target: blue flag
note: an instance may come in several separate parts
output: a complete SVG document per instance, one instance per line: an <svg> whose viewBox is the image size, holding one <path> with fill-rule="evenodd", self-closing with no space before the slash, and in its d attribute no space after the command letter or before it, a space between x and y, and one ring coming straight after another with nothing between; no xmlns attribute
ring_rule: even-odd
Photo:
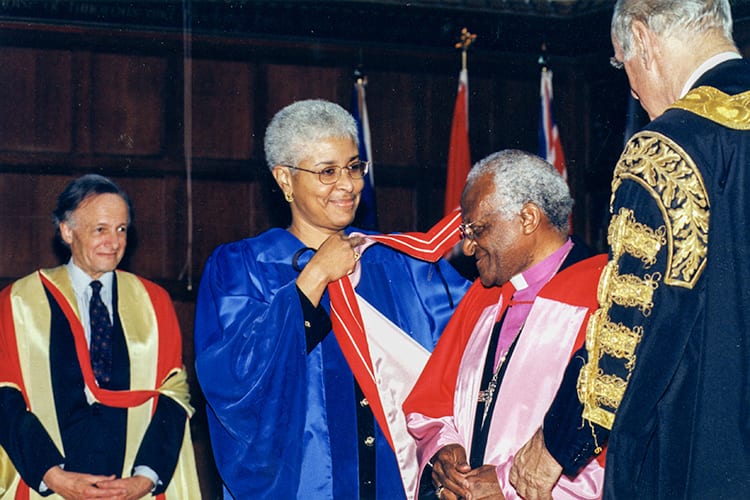
<svg viewBox="0 0 750 500"><path fill-rule="evenodd" d="M376 201L374 187L374 166L372 160L369 123L366 104L365 93L366 79L360 76L355 82L352 100L351 112L357 124L359 140L359 154L360 160L370 161L370 168L366 176L355 224L362 229L378 230Z"/></svg>

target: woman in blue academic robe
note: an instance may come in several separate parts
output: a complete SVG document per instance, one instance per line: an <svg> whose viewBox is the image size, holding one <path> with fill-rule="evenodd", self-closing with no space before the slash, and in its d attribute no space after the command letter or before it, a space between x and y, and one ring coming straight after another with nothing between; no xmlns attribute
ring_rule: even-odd
<svg viewBox="0 0 750 500"><path fill-rule="evenodd" d="M291 208L292 220L288 229L273 228L257 236L218 247L205 265L197 302L195 340L197 374L208 403L209 429L216 461L224 486L224 498L370 498L397 499L405 496L395 457L359 391L350 369L331 330L327 285L352 272L360 257L357 248L363 238L349 235L369 164L359 159L356 124L350 114L338 105L317 99L290 104L275 115L266 132L265 149L268 166ZM356 292L428 351L432 350L442 329L469 285L446 261L433 264L419 261L381 245L375 245L361 255L361 273Z"/></svg>

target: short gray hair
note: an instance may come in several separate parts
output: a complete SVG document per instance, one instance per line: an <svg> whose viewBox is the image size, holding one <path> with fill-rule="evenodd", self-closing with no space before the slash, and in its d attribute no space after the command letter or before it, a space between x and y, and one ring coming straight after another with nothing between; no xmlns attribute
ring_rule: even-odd
<svg viewBox="0 0 750 500"><path fill-rule="evenodd" d="M555 168L540 157L524 151L511 149L497 152L476 163L469 172L464 190L464 196L476 181L491 173L495 189L492 202L500 213L507 218L519 213L525 203L531 202L541 209L555 228L566 234L569 230L569 217L574 203L566 182Z"/></svg>
<svg viewBox="0 0 750 500"><path fill-rule="evenodd" d="M712 29L718 30L728 41L733 43L732 34L733 24L729 0L618 0L615 6L611 27L612 36L622 49L624 60L628 60L633 56L634 44L632 29L633 21L641 21L654 33L661 36L678 36L682 39L690 39Z"/></svg>
<svg viewBox="0 0 750 500"><path fill-rule="evenodd" d="M295 102L278 111L272 119L265 133L264 146L266 159L269 169L273 169L277 165L290 165L295 166L306 157L309 145L322 140L334 138L350 138L358 148L358 133L356 124L351 114L339 105L323 100L316 99Z"/></svg>

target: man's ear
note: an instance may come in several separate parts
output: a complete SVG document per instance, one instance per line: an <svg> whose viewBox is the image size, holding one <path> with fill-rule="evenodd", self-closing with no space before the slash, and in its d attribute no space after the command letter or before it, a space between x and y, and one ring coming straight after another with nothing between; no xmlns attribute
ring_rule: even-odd
<svg viewBox="0 0 750 500"><path fill-rule="evenodd" d="M632 25L633 41L634 45L633 49L635 54L634 57L638 57L646 70L651 70L654 60L655 52L658 48L656 37L646 25L641 21L635 20Z"/></svg>
<svg viewBox="0 0 750 500"><path fill-rule="evenodd" d="M536 231L540 225L544 216L543 211L535 204L531 202L526 202L523 206L520 213L523 234L530 234Z"/></svg>
<svg viewBox="0 0 750 500"><path fill-rule="evenodd" d="M73 238L73 231L71 226L65 222L60 222L59 227L61 239L69 246L71 245Z"/></svg>

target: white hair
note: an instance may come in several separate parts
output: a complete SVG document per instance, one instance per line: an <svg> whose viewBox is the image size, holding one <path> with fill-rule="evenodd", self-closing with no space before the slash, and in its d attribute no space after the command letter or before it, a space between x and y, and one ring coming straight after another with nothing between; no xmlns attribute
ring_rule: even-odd
<svg viewBox="0 0 750 500"><path fill-rule="evenodd" d="M478 179L482 178L487 174L491 174L495 189L491 201L496 210L507 218L519 213L525 203L532 202L541 209L555 228L562 232L568 233L569 227L569 217L574 203L566 182L555 168L540 157L524 151L510 149L494 153L474 165L468 174L463 193L467 193Z"/></svg>
<svg viewBox="0 0 750 500"><path fill-rule="evenodd" d="M266 159L269 169L273 169L277 165L288 165L295 166L307 156L307 151L310 145L322 140L334 138L350 138L358 147L358 136L357 127L354 119L350 113L340 106L331 102L316 99L299 101L293 103L278 111L272 119L265 133L264 146Z"/></svg>
<svg viewBox="0 0 750 500"><path fill-rule="evenodd" d="M624 60L629 60L634 54L634 42L632 28L634 21L641 21L654 33L661 36L675 36L688 41L710 30L716 30L730 42L733 43L732 34L733 25L729 0L618 0L615 4L611 27L612 36L622 50Z"/></svg>

